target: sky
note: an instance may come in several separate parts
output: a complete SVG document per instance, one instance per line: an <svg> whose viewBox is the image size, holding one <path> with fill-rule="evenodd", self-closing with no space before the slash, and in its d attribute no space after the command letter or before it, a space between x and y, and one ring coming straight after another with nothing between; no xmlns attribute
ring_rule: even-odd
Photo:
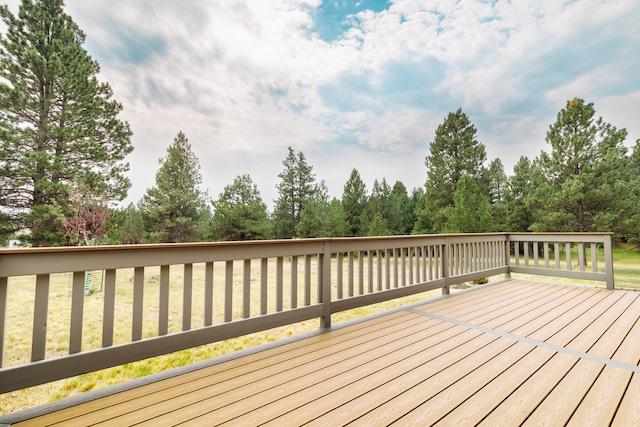
<svg viewBox="0 0 640 427"><path fill-rule="evenodd" d="M497 0L243 0L65 0L65 10L86 34L85 48L100 65L99 78L110 83L116 100L124 106L119 118L130 122L134 152L129 156L131 188L124 203L137 202L154 183L160 160L179 131L184 132L200 162L204 189L214 200L238 175L249 174L271 211L288 147L303 152L318 181L325 180L331 196L339 198L352 170L357 169L370 192L374 180L402 181L409 190L424 185L427 171L424 162L436 129L449 113L461 108L477 128L477 139L486 147L488 162L500 157L509 176L520 156L536 157L542 150L548 151L545 133L569 100L577 97L592 103L603 120L629 132L626 145L631 147L640 136L640 2L636 0ZM17 14L19 0L9 0L8 7Z"/></svg>

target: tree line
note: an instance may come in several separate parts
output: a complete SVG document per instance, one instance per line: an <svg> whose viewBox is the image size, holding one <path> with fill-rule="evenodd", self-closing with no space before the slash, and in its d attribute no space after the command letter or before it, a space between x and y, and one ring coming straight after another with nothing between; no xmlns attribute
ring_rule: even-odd
<svg viewBox="0 0 640 427"><path fill-rule="evenodd" d="M594 105L581 99L571 99L558 114L545 136L550 151L543 151L533 160L523 155L514 167L513 174L507 175L500 159L487 160L485 146L478 141L476 128L461 109L448 114L436 130L425 160L426 181L424 186L408 190L400 180L392 185L384 178L374 180L371 191L354 168L344 185L341 198L331 198L325 182L317 179L304 154L289 147L280 173L274 210L270 213L250 175L239 176L208 204L206 195L193 189L200 183L199 166L182 133L178 135L156 175L157 186L149 190L138 205L131 205L113 215L114 229L126 230L122 236L139 242L152 241L182 241L177 236L189 236L188 240L240 240L393 235L439 233L556 231L565 232L607 231L626 239L640 236L640 139L630 151L624 145L628 133L596 118ZM173 192L177 196L172 200L167 196ZM182 189L176 183L186 183Z"/></svg>
<svg viewBox="0 0 640 427"><path fill-rule="evenodd" d="M23 1L17 17L1 6L0 15L8 30L0 36L0 240L26 228L31 232L23 238L35 245L113 244L419 234L429 233L558 231L569 232L610 231L625 239L638 239L640 228L640 139L629 150L624 144L628 134L597 117L594 105L578 98L567 101L546 133L547 150L532 159L522 156L508 176L499 158L488 161L485 146L478 140L476 127L461 109L447 115L425 147L426 184L410 190L400 181L389 183L383 176L367 187L356 168L352 170L339 198L329 196L327 185L315 175L303 152L289 147L282 164L273 212L269 211L250 175L239 175L214 199L203 190L199 162L183 132L178 133L158 167L155 183L138 202L123 208L112 208L113 202L125 199L130 183L125 175L129 166L124 160L132 150L130 125L117 117L123 107L113 99L109 85L96 79L100 68L82 47L85 35L63 10L62 0Z"/></svg>

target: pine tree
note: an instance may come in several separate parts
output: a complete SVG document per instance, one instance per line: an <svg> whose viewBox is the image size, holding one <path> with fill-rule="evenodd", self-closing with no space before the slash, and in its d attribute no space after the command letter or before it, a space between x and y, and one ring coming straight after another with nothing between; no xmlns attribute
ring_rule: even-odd
<svg viewBox="0 0 640 427"><path fill-rule="evenodd" d="M369 220L366 209L368 199L366 190L366 186L362 180L358 171L354 168L351 173L349 178L345 184L342 197L342 203L346 218L349 225L347 236L361 236L365 235L368 227Z"/></svg>
<svg viewBox="0 0 640 427"><path fill-rule="evenodd" d="M533 231L575 231L579 232L598 231L616 231L617 225L623 223L625 209L630 191L626 152L624 144L627 134L625 129L618 129L600 119L595 119L595 109L592 103L586 103L581 99L573 99L558 113L556 122L550 126L546 139L551 147L551 153L542 152L537 160L540 168L542 181L536 185L536 200L535 222L531 227Z"/></svg>
<svg viewBox="0 0 640 427"><path fill-rule="evenodd" d="M329 204L327 215L327 217L324 228L324 237L344 237L348 235L349 231L349 226L342 203L339 199L333 198Z"/></svg>
<svg viewBox="0 0 640 427"><path fill-rule="evenodd" d="M640 232L640 139L637 139L633 148L629 158L628 171L630 177L629 184L630 190L628 195L629 199L624 214L624 220L622 224L622 231L629 236L634 238L639 242Z"/></svg>
<svg viewBox="0 0 640 427"><path fill-rule="evenodd" d="M7 214L0 212L0 246L4 246L8 243L9 237L16 231L14 222L11 217Z"/></svg>
<svg viewBox="0 0 640 427"><path fill-rule="evenodd" d="M423 224L431 224L432 232L441 232L447 220L446 209L454 204L453 195L462 176L466 175L477 181L482 182L485 169L486 155L485 146L478 141L476 136L477 130L464 112L459 108L455 113L449 113L445 120L436 130L434 139L430 146L430 152L426 159L427 177L425 196L425 209L418 214L425 217L418 221ZM487 192L486 188L480 190Z"/></svg>
<svg viewBox="0 0 640 427"><path fill-rule="evenodd" d="M327 233L326 227L328 219L330 204L329 199L328 188L325 182L321 181L317 186L312 196L305 205L300 214L300 220L296 227L296 237L303 238L326 237Z"/></svg>
<svg viewBox="0 0 640 427"><path fill-rule="evenodd" d="M413 227L415 221L413 205L411 200L407 192L406 186L401 181L396 181L392 189L390 199L391 207L389 216L387 220L391 234L398 235L405 235L410 233Z"/></svg>
<svg viewBox="0 0 640 427"><path fill-rule="evenodd" d="M533 181L537 170L527 156L521 156L514 168L514 174L508 180L508 184L504 196L507 208L507 224L506 231L519 232L523 232L530 231L530 227L534 221L532 212L533 208L531 201L535 188Z"/></svg>
<svg viewBox="0 0 640 427"><path fill-rule="evenodd" d="M488 193L491 204L493 223L495 227L492 231L506 231L508 227L507 222L508 211L505 198L508 180L501 160L496 157L490 164L485 174L485 181L488 189Z"/></svg>
<svg viewBox="0 0 640 427"><path fill-rule="evenodd" d="M23 0L17 16L13 15L6 5L0 7L0 16L8 29L0 38L0 189L0 205L6 207L12 212L22 212L26 227L31 230L31 240L36 245L59 244L62 238L55 209L69 210L69 203L65 196L69 188L75 185L90 188L98 194L107 194L110 200L122 200L131 184L124 175L129 165L121 161L133 150L130 140L132 134L128 124L116 118L123 107L112 99L112 91L108 83L98 81L99 66L82 47L86 37L69 15L64 13L62 0Z"/></svg>
<svg viewBox="0 0 640 427"><path fill-rule="evenodd" d="M490 202L494 204L504 200L504 195L507 184L507 178L502 161L498 158L495 158L490 164L485 174L489 192Z"/></svg>
<svg viewBox="0 0 640 427"><path fill-rule="evenodd" d="M128 206L123 209L113 209L108 217L106 226L107 230L107 239L110 244L138 244L143 242L145 232L143 216L137 207L132 202Z"/></svg>
<svg viewBox="0 0 640 427"><path fill-rule="evenodd" d="M454 193L454 205L446 208L448 218L443 231L450 233L471 233L490 232L493 228L491 211L491 207L488 196L482 190L477 181L468 175L462 175L459 180L456 191Z"/></svg>
<svg viewBox="0 0 640 427"><path fill-rule="evenodd" d="M231 185L226 186L213 205L215 210L213 217L214 231L214 237L218 240L226 241L259 240L270 238L270 223L268 217L267 208L261 197L256 185L248 175L243 175L235 178Z"/></svg>
<svg viewBox="0 0 640 427"><path fill-rule="evenodd" d="M275 202L274 219L274 233L277 238L291 238L296 237L296 229L300 221L300 215L307 203L312 199L317 188L312 166L307 163L304 154L300 151L297 156L292 148L288 146L288 154L283 163L284 169L278 176L282 180L276 187L278 191L278 198Z"/></svg>
<svg viewBox="0 0 640 427"><path fill-rule="evenodd" d="M427 234L432 232L432 226L430 218L427 211L427 201L424 187L417 187L412 192L412 203L415 221L413 227L412 234Z"/></svg>
<svg viewBox="0 0 640 427"><path fill-rule="evenodd" d="M371 218L374 218L376 214L380 214L382 218L388 218L391 208L391 187L384 177L382 181L374 180L371 194L368 200L369 208L369 214Z"/></svg>
<svg viewBox="0 0 640 427"><path fill-rule="evenodd" d="M392 234L392 232L389 228L387 224L387 220L380 214L382 213L377 212L374 217L369 226L367 233L368 236L387 236Z"/></svg>
<svg viewBox="0 0 640 427"><path fill-rule="evenodd" d="M183 132L179 132L174 141L167 149L167 156L160 160L160 167L156 175L156 185L148 190L141 202L141 208L145 221L145 227L148 234L148 239L153 242L189 242L197 239L197 224L200 217L200 212L204 206L204 194L199 188L202 182L199 162Z"/></svg>

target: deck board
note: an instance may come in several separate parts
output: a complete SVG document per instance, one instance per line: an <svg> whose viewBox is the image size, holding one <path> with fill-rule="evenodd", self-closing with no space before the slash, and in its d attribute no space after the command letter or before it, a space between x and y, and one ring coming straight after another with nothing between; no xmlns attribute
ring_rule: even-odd
<svg viewBox="0 0 640 427"><path fill-rule="evenodd" d="M571 355L556 353L550 360L537 370L512 393L505 399L498 404L479 424L481 426L491 427L492 426L512 426L519 425L524 422L557 383L577 362L579 358Z"/></svg>
<svg viewBox="0 0 640 427"><path fill-rule="evenodd" d="M323 333L165 379L18 423L22 426L41 425L274 425L392 425L560 425L639 425L640 419L640 293L511 280L392 312Z"/></svg>
<svg viewBox="0 0 640 427"><path fill-rule="evenodd" d="M523 424L524 426L559 425L565 425L569 420L576 407L577 407L590 387L604 367L603 365L589 360L580 359L571 369L567 374L553 389L545 398L528 419Z"/></svg>
<svg viewBox="0 0 640 427"><path fill-rule="evenodd" d="M456 348L468 356L461 359L454 358L455 354L449 353L428 361L417 368L407 371L395 377L378 387L358 396L357 400L351 399L352 405L342 405L318 420L318 425L340 425L353 420L364 413L362 417L357 419L354 425L371 425L376 423L387 424L411 410L425 399L443 389L453 382L461 378L476 365L486 361L512 343L500 342L499 338L484 334Z"/></svg>
<svg viewBox="0 0 640 427"><path fill-rule="evenodd" d="M475 425L496 408L497 404L508 397L534 372L541 368L555 353L551 350L537 347L528 353L478 390L436 423L436 425L447 426L458 426ZM495 425L514 425L508 423Z"/></svg>
<svg viewBox="0 0 640 427"><path fill-rule="evenodd" d="M288 424L297 424L303 421L300 417L306 418L310 415L321 411L317 404L329 410L345 402L345 391L352 395L369 390L379 384L388 381L389 377L394 375L399 366L414 366L419 363L422 358L420 351L425 344L418 342L414 345L377 359L353 369L350 375L341 375L342 367L337 366L333 373L335 377L324 378L320 381L313 381L313 384L306 388L294 387L294 393L288 396L288 400L271 401L260 409L243 414L232 422L247 425L251 425L259 420L278 418L276 423L282 423L286 419ZM311 411L303 405L308 402L313 402ZM294 413L295 401L299 406ZM331 390L340 390L331 394ZM231 418L223 418L226 420L231 420Z"/></svg>
<svg viewBox="0 0 640 427"><path fill-rule="evenodd" d="M396 421L397 425L407 425L418 424L424 419L435 421L441 419L483 388L497 376L529 354L535 347L529 344L519 343L512 343L507 349L492 357L484 363L479 365L462 378L419 406Z"/></svg>
<svg viewBox="0 0 640 427"><path fill-rule="evenodd" d="M456 328L459 333L449 339L442 344L432 345L425 344L422 350L408 358L400 360L393 364L386 364L380 369L369 371L364 367L354 381L346 384L341 388L332 388L321 390L324 394L322 399L317 401L305 401L304 404L285 414L271 423L275 425L297 424L321 417L330 421L341 413L361 413L373 409L386 399L408 388L421 377L432 371L443 369L454 363L451 352L462 347L471 351L486 344L494 338L486 337L475 331L460 331L461 328Z"/></svg>
<svg viewBox="0 0 640 427"><path fill-rule="evenodd" d="M634 373L630 382L626 390L611 426L619 427L640 425L640 374Z"/></svg>
<svg viewBox="0 0 640 427"><path fill-rule="evenodd" d="M591 426L610 425L618 405L631 378L631 372L610 366L605 366L598 377L589 390L584 398L580 403L571 418L569 425L574 426Z"/></svg>

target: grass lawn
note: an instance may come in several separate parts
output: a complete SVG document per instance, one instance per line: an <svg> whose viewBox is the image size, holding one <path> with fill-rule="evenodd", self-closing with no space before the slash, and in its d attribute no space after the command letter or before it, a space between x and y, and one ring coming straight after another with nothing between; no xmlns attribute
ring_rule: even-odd
<svg viewBox="0 0 640 427"><path fill-rule="evenodd" d="M640 248L630 245L618 245L613 250L614 278L615 288L632 291L640 291ZM554 283L569 284L591 286L602 286L602 283L585 280L570 279L564 278L519 274L512 274L512 277ZM597 262L599 272L604 272L604 258L600 249ZM562 268L564 268L565 262L564 248L562 249L560 259ZM572 259L576 260L578 256L576 248L572 248ZM590 272L590 254L587 258L587 263L586 267ZM572 269L577 270L579 265L574 264Z"/></svg>
<svg viewBox="0 0 640 427"><path fill-rule="evenodd" d="M635 290L640 290L640 249L633 246L628 245L615 248L613 253L614 265L614 278L616 288Z"/></svg>
<svg viewBox="0 0 640 427"><path fill-rule="evenodd" d="M76 394L137 378L265 343L318 328L319 321L311 320L145 360L0 395L0 414L5 414L53 401ZM13 366L28 362L30 357L35 281L33 277L10 278L9 287L9 301L4 362L5 366ZM68 354L70 306L71 302L71 274L58 274L51 277L47 342L47 358ZM101 274L96 273L91 284L92 294L85 296L83 335L83 351L101 347L103 295ZM116 303L114 344L130 342L133 285L130 280L134 270L118 270L116 285ZM640 251L633 247L616 247L614 251L614 271L616 288L640 290ZM157 336L159 284L152 279L157 272L152 268L147 268L144 295L144 314L143 337ZM334 314L332 320L334 324L440 295L440 290L430 292ZM182 326L182 282L184 270L172 267L170 282L169 332L178 332ZM204 265L193 265L193 297L191 321L193 329L202 326L204 315ZM221 322L222 304L222 288L217 281L214 285L214 323ZM252 266L252 306L257 308L260 280L253 278L259 276L260 265ZM565 283L593 285L593 282L531 276L513 275L530 279ZM234 292L234 320L241 317L241 292ZM234 271L234 288L242 288L242 265ZM214 280L224 280L224 267L216 265ZM285 288L283 305L285 310L291 306L290 292ZM274 291L269 289L269 312L273 312L275 305ZM302 306L303 282L299 280L298 306ZM290 272L285 271L285 284L289 284ZM275 269L269 268L270 276Z"/></svg>

